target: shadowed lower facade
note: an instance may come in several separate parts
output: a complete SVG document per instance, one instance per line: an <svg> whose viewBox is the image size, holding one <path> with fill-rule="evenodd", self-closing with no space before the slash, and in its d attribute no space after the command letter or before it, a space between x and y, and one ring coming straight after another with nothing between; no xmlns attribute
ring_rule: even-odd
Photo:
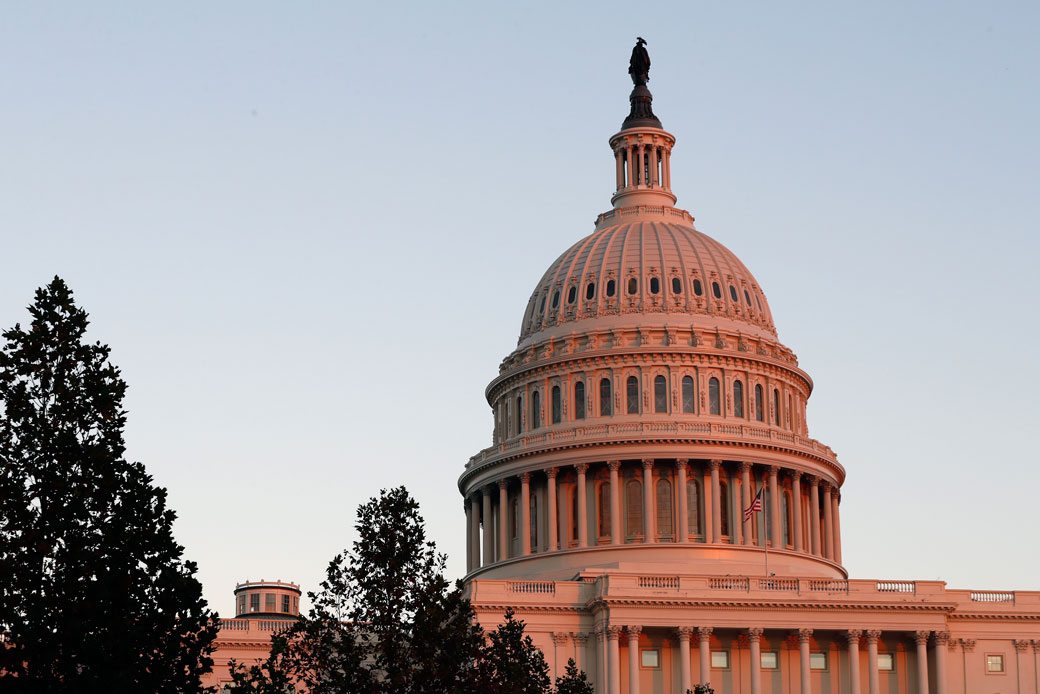
<svg viewBox="0 0 1040 694"><path fill-rule="evenodd" d="M850 580L842 564L841 499L845 473L831 448L809 437L805 413L813 382L779 339L765 295L752 274L731 251L695 228L692 215L674 206L669 169L674 140L654 114L647 82L649 59L640 43L633 54L631 112L609 143L614 157L612 209L598 216L593 233L568 248L541 277L524 312L518 344L485 392L494 416L493 445L471 458L459 480L466 516L468 585L471 599L484 628L494 628L506 607L514 607L557 675L573 657L602 694L673 693L709 681L718 693L1040 693L1040 592L950 590L940 581Z"/></svg>

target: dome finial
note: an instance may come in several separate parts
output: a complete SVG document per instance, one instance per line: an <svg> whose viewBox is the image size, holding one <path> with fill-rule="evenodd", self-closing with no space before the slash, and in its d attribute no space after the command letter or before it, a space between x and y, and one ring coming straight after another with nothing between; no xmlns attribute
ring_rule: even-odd
<svg viewBox="0 0 1040 694"><path fill-rule="evenodd" d="M630 58L629 73L635 86L630 95L631 110L628 116L622 124L622 129L640 126L646 126L658 128L662 127L661 123L652 111L652 95L646 85L649 79L649 70L651 63L646 47L646 40L638 36Z"/></svg>

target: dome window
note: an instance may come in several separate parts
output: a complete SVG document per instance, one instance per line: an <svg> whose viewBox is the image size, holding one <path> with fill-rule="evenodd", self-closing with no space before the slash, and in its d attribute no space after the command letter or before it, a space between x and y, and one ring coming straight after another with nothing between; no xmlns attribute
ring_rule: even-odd
<svg viewBox="0 0 1040 694"><path fill-rule="evenodd" d="M672 280L672 293L677 295L682 293L682 284L680 278L674 277Z"/></svg>
<svg viewBox="0 0 1040 694"><path fill-rule="evenodd" d="M553 386L551 393L551 420L553 424L557 424L561 423L562 415L562 407L561 390L559 386Z"/></svg>
<svg viewBox="0 0 1040 694"><path fill-rule="evenodd" d="M682 404L683 412L691 414L694 413L695 400L694 389L694 382L692 377L688 376L684 376L682 380Z"/></svg>
<svg viewBox="0 0 1040 694"><path fill-rule="evenodd" d="M539 391L536 390L532 392L530 400L531 408L531 430L541 427L541 418L540 395Z"/></svg>
<svg viewBox="0 0 1040 694"><path fill-rule="evenodd" d="M760 422L764 422L764 413L763 390L761 385L756 385L754 390L755 396L755 419Z"/></svg>
<svg viewBox="0 0 1040 694"><path fill-rule="evenodd" d="M659 278L653 276L650 280L650 292L655 295L660 293L660 283Z"/></svg>
<svg viewBox="0 0 1040 694"><path fill-rule="evenodd" d="M701 281L698 279L693 279L693 289L696 296L702 296L703 292Z"/></svg>
<svg viewBox="0 0 1040 694"><path fill-rule="evenodd" d="M655 413L667 413L667 391L666 380L663 375L657 375L654 381L654 389Z"/></svg>
<svg viewBox="0 0 1040 694"><path fill-rule="evenodd" d="M739 303L738 295L736 290L734 286L730 284L729 289L732 302Z"/></svg>
<svg viewBox="0 0 1040 694"><path fill-rule="evenodd" d="M744 390L742 381L736 379L733 384L734 416L741 418L744 418Z"/></svg>
<svg viewBox="0 0 1040 694"><path fill-rule="evenodd" d="M595 283L589 282L586 288L586 299L591 300L595 297Z"/></svg>
<svg viewBox="0 0 1040 694"><path fill-rule="evenodd" d="M613 297L615 294L615 284L616 286L615 280L611 279L607 281L606 290L606 295L609 297Z"/></svg>
<svg viewBox="0 0 1040 694"><path fill-rule="evenodd" d="M602 378L600 381L600 416L608 416L612 414L612 388L610 378Z"/></svg>
<svg viewBox="0 0 1040 694"><path fill-rule="evenodd" d="M627 379L626 386L626 394L627 414L639 414L639 389L638 380L635 376L631 376Z"/></svg>
<svg viewBox="0 0 1040 694"><path fill-rule="evenodd" d="M762 302L758 300L758 294L755 294L755 303L758 304L758 310L761 311L762 309Z"/></svg>
<svg viewBox="0 0 1040 694"><path fill-rule="evenodd" d="M744 295L747 306L751 306L750 296L747 290L744 290Z"/></svg>
<svg viewBox="0 0 1040 694"><path fill-rule="evenodd" d="M577 290L575 286L571 286L568 291L567 304L573 304L576 298Z"/></svg>
<svg viewBox="0 0 1040 694"><path fill-rule="evenodd" d="M539 312L540 314L544 313L546 303L547 295L543 295L540 304Z"/></svg>
<svg viewBox="0 0 1040 694"><path fill-rule="evenodd" d="M574 415L575 419L585 419L585 385L583 381L577 381L574 386Z"/></svg>
<svg viewBox="0 0 1040 694"><path fill-rule="evenodd" d="M712 285L713 294L716 299L722 299L722 294L720 286L717 282L713 282Z"/></svg>
<svg viewBox="0 0 1040 694"><path fill-rule="evenodd" d="M628 280L628 294L632 295L636 294L638 286L637 279L633 277Z"/></svg>
<svg viewBox="0 0 1040 694"><path fill-rule="evenodd" d="M558 307L559 303L560 294L559 290L554 292L552 299L552 308L554 309Z"/></svg>
<svg viewBox="0 0 1040 694"><path fill-rule="evenodd" d="M720 385L718 379L714 377L709 379L709 413L713 415L717 415L721 414L720 397Z"/></svg>

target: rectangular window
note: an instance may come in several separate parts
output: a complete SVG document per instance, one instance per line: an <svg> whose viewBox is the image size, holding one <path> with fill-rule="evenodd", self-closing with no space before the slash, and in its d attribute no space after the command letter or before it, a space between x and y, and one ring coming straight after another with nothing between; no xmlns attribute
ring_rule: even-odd
<svg viewBox="0 0 1040 694"><path fill-rule="evenodd" d="M1004 656L1001 654L986 654L986 669L988 673L1004 673Z"/></svg>
<svg viewBox="0 0 1040 694"><path fill-rule="evenodd" d="M269 593L265 595L265 612L272 613L276 611L276 595Z"/></svg>
<svg viewBox="0 0 1040 694"><path fill-rule="evenodd" d="M290 596L286 595L282 595L282 613L290 613Z"/></svg>
<svg viewBox="0 0 1040 694"><path fill-rule="evenodd" d="M246 596L241 594L238 598L238 614L246 614Z"/></svg>
<svg viewBox="0 0 1040 694"><path fill-rule="evenodd" d="M890 671L894 670L894 658L892 654L878 654L878 669L881 671Z"/></svg>
<svg viewBox="0 0 1040 694"><path fill-rule="evenodd" d="M778 652L766 651L761 652L761 668L763 669L774 670L778 668Z"/></svg>
<svg viewBox="0 0 1040 694"><path fill-rule="evenodd" d="M711 667L717 669L729 669L729 655L728 651L713 651L711 654Z"/></svg>
<svg viewBox="0 0 1040 694"><path fill-rule="evenodd" d="M660 668L660 655L658 649L647 649L641 651L641 665L645 668Z"/></svg>
<svg viewBox="0 0 1040 694"><path fill-rule="evenodd" d="M810 670L827 670L827 657L826 653L810 653Z"/></svg>
<svg viewBox="0 0 1040 694"><path fill-rule="evenodd" d="M255 593L250 595L250 612L259 612L260 608L260 593Z"/></svg>

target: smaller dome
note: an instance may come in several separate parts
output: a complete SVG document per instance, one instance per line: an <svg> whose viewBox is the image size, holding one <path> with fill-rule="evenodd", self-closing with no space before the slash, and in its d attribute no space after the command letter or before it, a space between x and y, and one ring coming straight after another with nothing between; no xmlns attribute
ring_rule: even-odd
<svg viewBox="0 0 1040 694"><path fill-rule="evenodd" d="M677 221L650 221L642 210L632 214L633 222L625 223L626 208L618 208L601 217L600 228L568 249L547 269L530 298L520 331L520 344L541 340L546 334L593 330L597 321L613 327L630 320L647 327L679 323L680 316L704 326L740 330L754 336L775 338L776 333L766 297L752 274L732 252L716 240L696 230L688 213L674 208L663 209Z"/></svg>

